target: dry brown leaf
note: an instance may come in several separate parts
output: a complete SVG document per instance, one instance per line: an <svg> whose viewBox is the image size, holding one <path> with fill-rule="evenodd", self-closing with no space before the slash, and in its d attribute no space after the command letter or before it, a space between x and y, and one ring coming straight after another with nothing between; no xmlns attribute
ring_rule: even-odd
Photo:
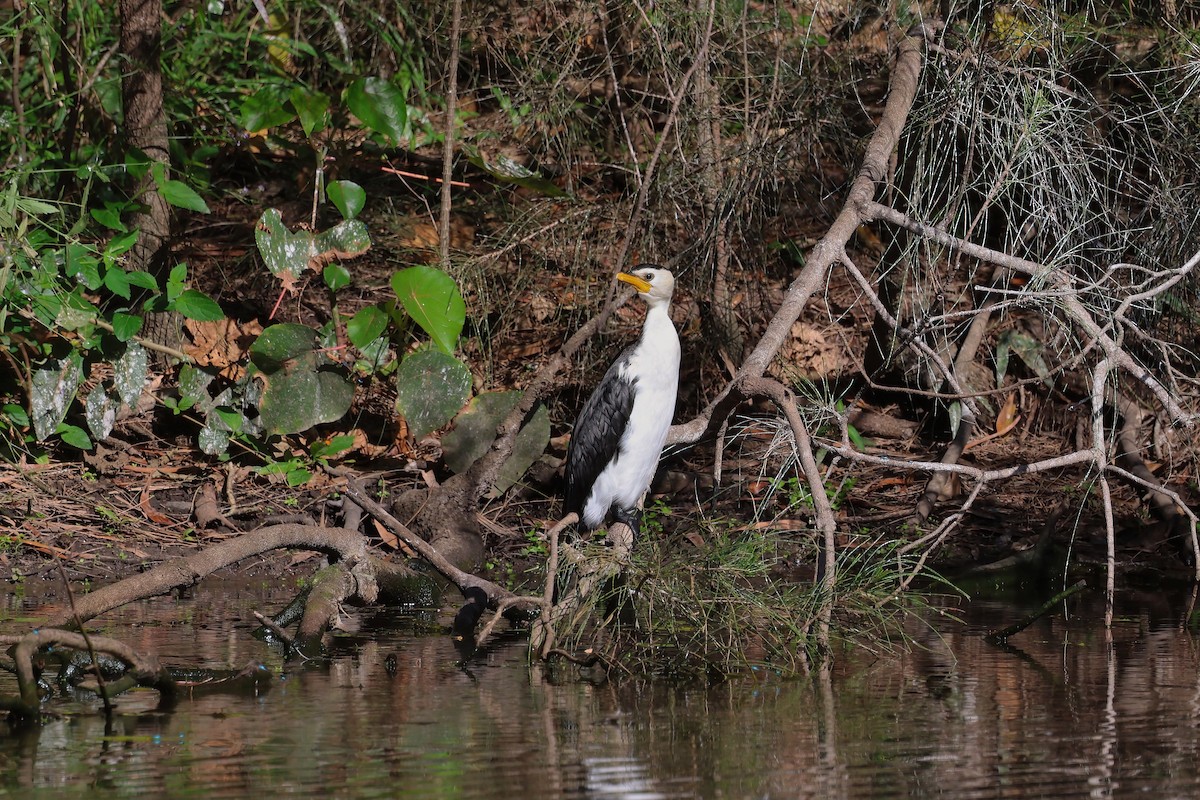
<svg viewBox="0 0 1200 800"><path fill-rule="evenodd" d="M225 319L208 322L185 319L183 324L192 341L183 349L195 359L198 365L215 367L232 380L240 379L244 370L240 363L246 358L250 346L262 332L262 326L255 320L243 324L231 319Z"/></svg>

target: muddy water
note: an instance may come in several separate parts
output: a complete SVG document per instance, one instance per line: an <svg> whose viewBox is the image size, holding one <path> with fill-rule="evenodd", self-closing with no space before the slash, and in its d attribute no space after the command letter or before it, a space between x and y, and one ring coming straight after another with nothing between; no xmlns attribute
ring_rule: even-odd
<svg viewBox="0 0 1200 800"><path fill-rule="evenodd" d="M60 715L37 732L14 733L0 727L0 797L217 797L622 798L1126 797L1200 797L1200 649L1185 595L1122 596L1111 648L1097 623L1103 609L1091 598L1080 598L999 648L982 641L981 631L1008 623L1023 611L1009 604L955 603L953 617L933 612L911 620L908 632L920 645L903 650L880 644L841 651L830 674L783 682L769 673L712 687L684 687L652 682L593 683L551 680L527 667L523 641L513 639L464 665L449 638L427 627L447 617L397 610L359 615L360 632L341 636L328 662L284 665L272 649L249 636L252 610L274 611L284 599L270 587L212 583L188 598L145 602L108 618L103 629L174 664L232 669L260 659L279 675L263 693L185 699L172 713L157 713L154 693L141 691L119 701L116 717L109 726L90 704L58 701L50 708ZM0 631L28 630L35 600L0 594ZM12 681L0 676L0 691L12 692Z"/></svg>

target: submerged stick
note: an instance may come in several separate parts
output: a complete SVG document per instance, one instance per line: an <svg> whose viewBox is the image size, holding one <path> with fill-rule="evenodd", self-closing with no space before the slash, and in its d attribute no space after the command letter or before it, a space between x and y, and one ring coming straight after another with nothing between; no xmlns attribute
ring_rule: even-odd
<svg viewBox="0 0 1200 800"><path fill-rule="evenodd" d="M989 642L995 644L1000 644L1004 642L1011 636L1025 629L1035 621L1048 613L1058 603L1086 588L1086 580L1080 580L1072 586L1057 594L1041 606L1037 611L1006 627L986 634L984 638Z"/></svg>

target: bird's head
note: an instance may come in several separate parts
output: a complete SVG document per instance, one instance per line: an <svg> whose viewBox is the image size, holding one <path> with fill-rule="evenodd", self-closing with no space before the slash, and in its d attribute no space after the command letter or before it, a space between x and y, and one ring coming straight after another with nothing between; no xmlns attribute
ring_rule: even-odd
<svg viewBox="0 0 1200 800"><path fill-rule="evenodd" d="M635 287L640 295L647 303L652 305L669 302L672 296L674 287L674 279L670 271L648 264L643 264L631 269L629 273L622 272L617 275L617 279Z"/></svg>

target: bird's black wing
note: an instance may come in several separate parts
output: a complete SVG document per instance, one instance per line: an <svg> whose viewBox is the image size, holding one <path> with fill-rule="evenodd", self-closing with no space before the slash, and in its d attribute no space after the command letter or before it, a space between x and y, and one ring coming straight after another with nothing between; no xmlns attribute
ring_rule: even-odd
<svg viewBox="0 0 1200 800"><path fill-rule="evenodd" d="M568 450L565 478L566 482L564 510L582 514L583 507L593 484L605 466L617 456L619 444L633 409L636 379L620 376L620 368L629 361L633 351L631 346L614 362L585 404L577 419Z"/></svg>

